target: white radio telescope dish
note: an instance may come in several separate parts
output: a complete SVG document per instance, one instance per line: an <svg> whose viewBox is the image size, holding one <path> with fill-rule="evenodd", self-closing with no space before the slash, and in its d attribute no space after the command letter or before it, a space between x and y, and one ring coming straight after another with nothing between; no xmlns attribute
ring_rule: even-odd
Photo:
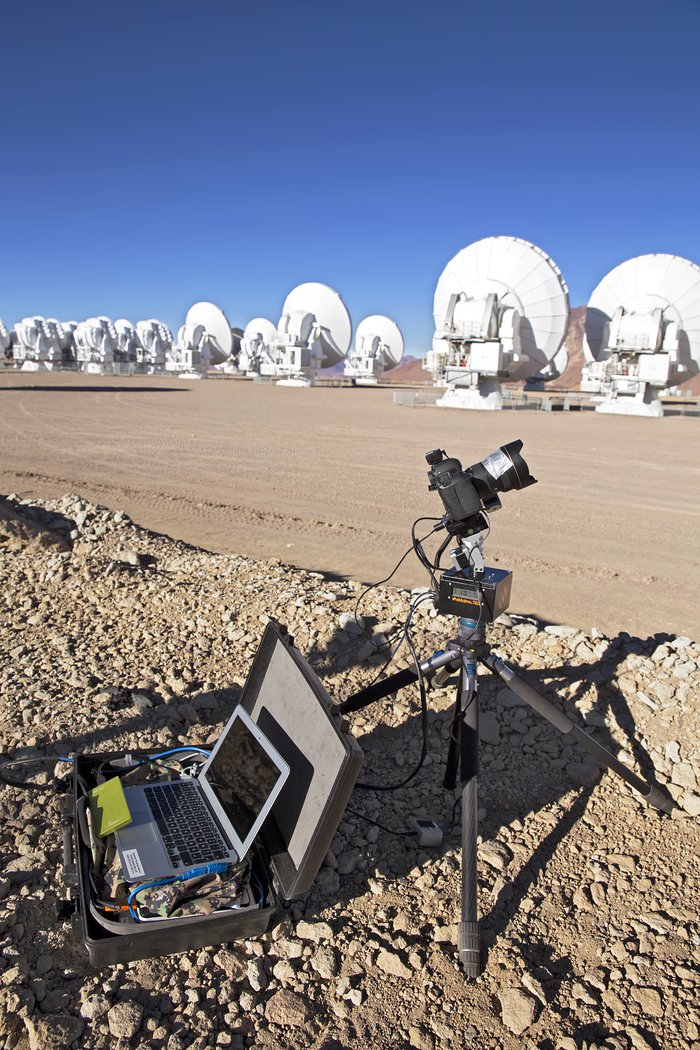
<svg viewBox="0 0 700 1050"><path fill-rule="evenodd" d="M304 319L311 319L316 329L320 329L319 336L323 357L321 367L327 367L342 361L351 345L352 325L349 313L340 296L335 290L324 284L316 282L307 282L298 286L291 291L284 302L281 321L278 327L280 332L289 330L301 334ZM309 332L305 342L311 337Z"/></svg>
<svg viewBox="0 0 700 1050"><path fill-rule="evenodd" d="M658 396L654 392L692 377L700 371L700 267L686 259L668 254L649 254L627 260L609 272L592 292L587 308L583 349L588 361L587 382L594 385L603 396L597 411L641 415L661 416L663 412Z"/></svg>
<svg viewBox="0 0 700 1050"><path fill-rule="evenodd" d="M239 369L250 376L259 376L263 357L268 357L271 344L278 338L277 327L269 319L257 317L249 321L243 332L238 362Z"/></svg>
<svg viewBox="0 0 700 1050"><path fill-rule="evenodd" d="M135 363L137 359L137 352L139 348L139 340L135 325L127 319L122 318L115 320L114 325L117 335L117 348L115 351L115 360L126 363Z"/></svg>
<svg viewBox="0 0 700 1050"><path fill-rule="evenodd" d="M4 356L8 356L12 343L12 336L1 318L0 321L0 351Z"/></svg>
<svg viewBox="0 0 700 1050"><path fill-rule="evenodd" d="M371 339L376 345L376 349L383 359L385 369L390 369L398 365L403 357L404 347L404 342L402 334L397 324L388 317L381 315L370 315L359 324L356 332L355 343L358 348L367 339Z"/></svg>
<svg viewBox="0 0 700 1050"><path fill-rule="evenodd" d="M203 301L193 304L186 313L185 325L193 324L202 326L208 337L212 364L223 364L230 356L233 349L233 336L231 327L223 311L217 306L210 302Z"/></svg>
<svg viewBox="0 0 700 1050"><path fill-rule="evenodd" d="M356 331L354 347L346 360L344 371L345 376L351 378L356 385L376 385L384 371L397 366L402 359L404 348L404 340L400 330L394 321L384 315L371 315L361 321Z"/></svg>
<svg viewBox="0 0 700 1050"><path fill-rule="evenodd" d="M560 349L565 337L569 314L568 289L559 269L544 251L527 241L515 237L500 236L480 240L460 251L446 266L437 283L434 299L435 336L429 362L436 384L447 382L448 392L438 404L479 408L501 408L500 380L521 380L546 367Z"/></svg>

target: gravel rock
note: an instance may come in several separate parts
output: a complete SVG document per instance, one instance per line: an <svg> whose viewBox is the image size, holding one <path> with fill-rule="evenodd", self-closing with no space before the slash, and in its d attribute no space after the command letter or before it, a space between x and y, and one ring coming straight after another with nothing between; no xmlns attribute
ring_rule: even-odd
<svg viewBox="0 0 700 1050"><path fill-rule="evenodd" d="M68 1050L72 1047L78 1047L84 1030L84 1022L79 1018L68 1015L56 1015L43 1017L33 1016L25 1019L25 1023L28 1037L30 1050L56 1050L60 1047L64 1050Z"/></svg>
<svg viewBox="0 0 700 1050"><path fill-rule="evenodd" d="M313 1011L308 1001L301 996L287 989L282 989L273 995L268 1001L265 1008L265 1016L267 1020L280 1025L295 1027L304 1027L313 1016Z"/></svg>
<svg viewBox="0 0 700 1050"><path fill-rule="evenodd" d="M406 978L411 977L411 970L403 961L399 955L393 952L383 949L378 955L376 962L377 967L384 973L397 977Z"/></svg>
<svg viewBox="0 0 700 1050"><path fill-rule="evenodd" d="M457 959L461 858L458 807L441 786L455 700L452 684L428 692L426 760L419 772L397 791L356 790L307 897L291 902L284 923L266 935L159 959L93 970L78 936L55 916L61 848L59 800L50 780L71 774L64 762L39 774L47 788L27 794L0 783L0 1045L19 1050L35 1045L111 1050L116 1045L184 1050L214 1047L334 1050L355 1045L387 1050L400 1046L566 1046L566 1039L612 1050L654 1046L691 1050L700 1042L695 970L700 902L695 860L700 852L700 802L700 643L667 633L641 639L542 623L514 612L488 628L489 642L534 685L642 777L652 778L683 807L672 821L656 812L610 771L600 775L584 750L550 726L493 676L479 675L482 773L479 782L478 900L486 967L480 980L466 983ZM62 538L62 545L0 544L0 750L14 758L213 742L236 704L268 617L284 622L336 702L367 685L375 671L360 662L366 637L351 626L360 584L334 582L284 564L206 552L153 533L77 496L54 500L9 500L19 515ZM366 755L362 779L385 786L405 779L416 765L423 736L415 690L407 689L347 718ZM377 642L405 618L410 593L379 586L362 599L365 628ZM451 638L455 622L419 607L411 624L416 653L428 655ZM406 831L413 818L436 820L445 832L440 849L421 848ZM567 774L579 764L585 773L573 789Z"/></svg>
<svg viewBox="0 0 700 1050"><path fill-rule="evenodd" d="M499 992L498 996L501 1006L501 1013L503 1024L515 1035L522 1035L535 1021L537 1014L537 1001L520 989L514 988L506 988Z"/></svg>
<svg viewBox="0 0 700 1050"><path fill-rule="evenodd" d="M131 1039L139 1030L143 1019L143 1009L141 1005L132 1001L124 1001L116 1004L108 1011L107 1020L111 1034L117 1038Z"/></svg>

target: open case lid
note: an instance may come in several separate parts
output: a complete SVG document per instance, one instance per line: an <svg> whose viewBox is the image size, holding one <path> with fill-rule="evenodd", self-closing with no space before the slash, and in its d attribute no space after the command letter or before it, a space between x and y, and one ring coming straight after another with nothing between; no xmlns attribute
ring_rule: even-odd
<svg viewBox="0 0 700 1050"><path fill-rule="evenodd" d="M291 772L261 831L261 837L270 856L270 863L283 896L288 900L309 889L322 863L342 817L363 761L362 751L354 738L345 731L321 682L281 625L270 619L267 625L242 692L240 703L289 764Z"/></svg>

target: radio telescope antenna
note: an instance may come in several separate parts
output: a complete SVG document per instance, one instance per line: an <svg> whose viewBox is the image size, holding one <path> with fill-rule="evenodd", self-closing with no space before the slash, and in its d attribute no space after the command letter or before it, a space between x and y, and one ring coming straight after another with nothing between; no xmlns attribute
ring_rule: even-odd
<svg viewBox="0 0 700 1050"><path fill-rule="evenodd" d="M497 409L502 407L501 380L522 380L548 365L562 345L566 332L569 313L568 290L560 271L546 253L534 245L519 238L502 236L483 239L464 248L448 263L437 283L434 299L435 332L432 350L426 357L426 366L433 374L435 385L447 385L447 391L437 403L442 407Z"/></svg>
<svg viewBox="0 0 700 1050"><path fill-rule="evenodd" d="M110 370L113 366L115 353L118 347L118 336L114 325L110 318L102 316L89 318L79 323L74 332L76 360L84 372L95 374L102 374L106 369Z"/></svg>
<svg viewBox="0 0 700 1050"><path fill-rule="evenodd" d="M344 369L345 376L351 378L354 385L376 385L385 371L395 367L400 363L404 350L404 341L400 330L394 321L382 315L371 315L361 321L356 331L354 347L346 361Z"/></svg>
<svg viewBox="0 0 700 1050"><path fill-rule="evenodd" d="M117 347L114 353L115 362L120 364L135 365L137 361L137 356L140 345L136 327L131 321L122 318L115 321L114 325L117 335Z"/></svg>
<svg viewBox="0 0 700 1050"><path fill-rule="evenodd" d="M254 378L260 375L263 360L271 367L274 362L270 348L278 337L277 328L272 322L265 318L257 317L248 322L242 334L238 364L239 370Z"/></svg>
<svg viewBox="0 0 700 1050"><path fill-rule="evenodd" d="M350 316L339 294L327 285L310 281L298 286L286 297L278 327L278 337L271 347L271 363L262 362L260 374L278 376L282 385L313 386L318 370L341 362L349 349L352 333L352 325Z"/></svg>
<svg viewBox="0 0 700 1050"><path fill-rule="evenodd" d="M154 374L157 370L165 368L167 359L172 354L173 338L172 333L167 325L156 319L137 321L136 328L138 337L137 358L138 371L148 374Z"/></svg>
<svg viewBox="0 0 700 1050"><path fill-rule="evenodd" d="M186 312L185 324L200 324L205 331L211 364L215 366L222 364L229 360L233 349L233 333L229 322L223 311L213 303L204 301L196 303Z"/></svg>
<svg viewBox="0 0 700 1050"><path fill-rule="evenodd" d="M608 273L593 291L587 307L583 348L588 361L581 387L596 390L603 396L595 411L659 417L664 414L658 391L689 379L700 371L700 267L684 258L668 254L648 254L627 260Z"/></svg>
<svg viewBox="0 0 700 1050"><path fill-rule="evenodd" d="M50 370L63 362L63 353L58 323L53 319L47 319L40 316L36 316L23 319L14 326L15 335L14 358L22 362L21 367L24 371Z"/></svg>
<svg viewBox="0 0 700 1050"><path fill-rule="evenodd" d="M0 352L4 358L9 359L12 355L11 351L12 345L12 337L3 320L0 317Z"/></svg>
<svg viewBox="0 0 700 1050"><path fill-rule="evenodd" d="M72 365L75 361L75 348L74 333L78 323L74 321L59 321L55 319L50 319L50 323L55 324L62 355L62 363L65 365Z"/></svg>
<svg viewBox="0 0 700 1050"><path fill-rule="evenodd" d="M166 370L179 372L183 378L205 378L211 365L221 365L229 361L233 347L233 337L231 327L223 311L213 303L204 301L195 303L187 312L184 324L179 328L176 341L167 354Z"/></svg>

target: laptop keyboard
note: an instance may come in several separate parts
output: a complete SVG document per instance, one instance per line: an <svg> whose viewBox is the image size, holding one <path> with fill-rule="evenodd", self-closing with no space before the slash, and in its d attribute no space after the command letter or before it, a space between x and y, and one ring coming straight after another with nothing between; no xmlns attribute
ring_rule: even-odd
<svg viewBox="0 0 700 1050"><path fill-rule="evenodd" d="M173 867L186 869L193 866L229 859L230 847L226 844L203 799L198 785L194 781L182 780L144 787L144 791Z"/></svg>

